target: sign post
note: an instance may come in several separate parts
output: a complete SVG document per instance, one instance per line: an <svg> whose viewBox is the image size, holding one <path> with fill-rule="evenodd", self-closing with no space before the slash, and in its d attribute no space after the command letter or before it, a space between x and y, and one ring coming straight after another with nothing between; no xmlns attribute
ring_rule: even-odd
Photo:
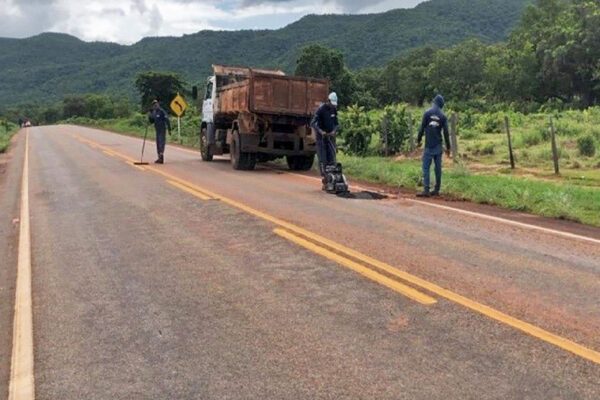
<svg viewBox="0 0 600 400"><path fill-rule="evenodd" d="M181 143L181 117L184 113L188 106L183 97L177 92L177 95L172 101L170 105L171 110L177 115L178 133L178 142Z"/></svg>

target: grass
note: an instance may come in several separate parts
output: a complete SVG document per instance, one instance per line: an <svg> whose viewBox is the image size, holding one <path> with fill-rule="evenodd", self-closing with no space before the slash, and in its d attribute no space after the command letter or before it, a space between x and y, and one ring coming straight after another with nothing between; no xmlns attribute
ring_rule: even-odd
<svg viewBox="0 0 600 400"><path fill-rule="evenodd" d="M0 153L4 153L8 148L10 141L12 137L18 130L16 125L10 123L5 127L4 125L0 127Z"/></svg>

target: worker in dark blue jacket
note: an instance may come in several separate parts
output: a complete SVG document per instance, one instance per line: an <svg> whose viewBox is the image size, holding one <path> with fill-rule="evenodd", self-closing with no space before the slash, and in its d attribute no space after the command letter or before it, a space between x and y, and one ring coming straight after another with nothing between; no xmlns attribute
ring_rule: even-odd
<svg viewBox="0 0 600 400"><path fill-rule="evenodd" d="M424 191L416 195L422 197L438 196L440 192L442 175L442 163L443 145L445 144L447 156L450 156L451 145L449 140L448 123L447 118L442 110L445 103L444 99L441 95L437 95L434 99L432 108L425 112L418 135L418 146L421 147L423 135L425 138L425 148L423 154L422 162ZM436 181L434 190L430 193L430 168L433 161L435 168Z"/></svg>
<svg viewBox="0 0 600 400"><path fill-rule="evenodd" d="M325 166L335 164L336 160L336 148L335 139L339 126L337 112L338 99L337 94L334 92L329 95L327 102L321 105L316 111L312 120L311 125L316 134L316 140L317 154L319 161L319 166L320 172L323 178L323 183L325 186Z"/></svg>
<svg viewBox="0 0 600 400"><path fill-rule="evenodd" d="M164 154L166 143L166 136L167 132L171 135L171 127L169 117L167 113L160 105L159 100L154 100L152 103L152 109L149 114L149 121L154 124L156 135L156 142L158 158L155 162L157 164L164 164Z"/></svg>

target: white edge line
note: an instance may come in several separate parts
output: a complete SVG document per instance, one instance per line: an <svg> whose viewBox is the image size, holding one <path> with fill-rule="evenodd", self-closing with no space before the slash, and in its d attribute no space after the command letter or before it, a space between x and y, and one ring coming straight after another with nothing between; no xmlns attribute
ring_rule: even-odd
<svg viewBox="0 0 600 400"><path fill-rule="evenodd" d="M462 214L481 218L493 221L530 229L574 239L592 242L596 244L600 244L600 240L567 232L552 229L524 223L507 219L474 212L460 209L413 199L404 199L410 202L426 205L427 206L445 210L453 211Z"/></svg>
<svg viewBox="0 0 600 400"><path fill-rule="evenodd" d="M28 164L29 142L29 130L26 131L24 165L22 178L21 195L20 225L18 255L17 276L15 295L15 304L13 328L13 342L9 391L9 400L33 400L35 396L34 381L33 333L31 279L31 257L30 234Z"/></svg>

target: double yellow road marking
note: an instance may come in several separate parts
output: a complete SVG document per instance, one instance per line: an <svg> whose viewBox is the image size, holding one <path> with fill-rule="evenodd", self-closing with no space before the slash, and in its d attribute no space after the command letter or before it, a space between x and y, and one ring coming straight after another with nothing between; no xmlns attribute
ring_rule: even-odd
<svg viewBox="0 0 600 400"><path fill-rule="evenodd" d="M274 233L303 247L349 268L422 304L434 304L437 300L420 292L414 288L390 278L377 271L384 272L393 277L467 308L525 333L595 363L600 364L600 353L526 322L517 319L490 307L465 297L356 251L305 229L253 208L190 183L155 167L151 167L147 169L166 178L171 185L202 199L215 199L256 217L270 222L278 226ZM131 161L129 157L113 151L119 157ZM100 144L83 139L83 141L104 148Z"/></svg>
<svg viewBox="0 0 600 400"><path fill-rule="evenodd" d="M212 198L205 194L197 190L196 190L172 180L167 180L168 183L177 188L192 195L201 199L202 200L209 200Z"/></svg>
<svg viewBox="0 0 600 400"><path fill-rule="evenodd" d="M321 246L316 245L308 240L279 228L274 230L274 233L302 247L348 268L374 281L414 300L422 304L427 305L435 304L437 301L433 298L418 291L404 284L392 279L350 259L339 255Z"/></svg>

